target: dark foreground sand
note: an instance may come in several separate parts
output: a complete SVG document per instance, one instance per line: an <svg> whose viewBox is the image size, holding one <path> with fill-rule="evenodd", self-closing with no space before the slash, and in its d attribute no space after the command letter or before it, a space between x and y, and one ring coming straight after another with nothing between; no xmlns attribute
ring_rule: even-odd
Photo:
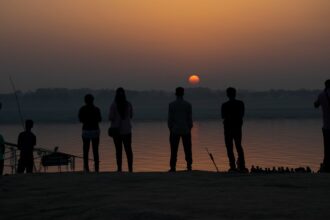
<svg viewBox="0 0 330 220"><path fill-rule="evenodd" d="M77 173L43 174L8 176L0 178L0 219L105 219L162 219L166 220L175 219L330 219L330 174L274 174L270 175L228 174L221 174L195 171L190 173L183 172L175 173L108 173L92 174Z"/></svg>

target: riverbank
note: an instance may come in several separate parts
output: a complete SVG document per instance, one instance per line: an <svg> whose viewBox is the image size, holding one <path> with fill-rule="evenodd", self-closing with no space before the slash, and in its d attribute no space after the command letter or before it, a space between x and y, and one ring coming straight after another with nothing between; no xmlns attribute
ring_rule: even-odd
<svg viewBox="0 0 330 220"><path fill-rule="evenodd" d="M211 172L192 171L194 172L162 173L88 173L65 173L18 175L0 177L0 213L2 220L9 219L162 219L166 220L173 219L330 219L330 213L329 207L330 201L330 174L271 174L267 175L247 174L219 174Z"/></svg>

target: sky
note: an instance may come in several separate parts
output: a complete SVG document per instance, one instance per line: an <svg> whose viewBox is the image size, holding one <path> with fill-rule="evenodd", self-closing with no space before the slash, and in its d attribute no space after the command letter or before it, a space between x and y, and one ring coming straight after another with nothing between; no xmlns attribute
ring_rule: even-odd
<svg viewBox="0 0 330 220"><path fill-rule="evenodd" d="M24 1L14 0L0 1L0 92L10 92L9 75L13 78L17 88L24 91L34 90L38 88L90 88L97 89L123 87L128 89L141 90L157 89L170 90L180 85L187 87L198 86L216 89L223 89L229 86L252 90L285 89L311 89L322 88L324 80L330 77L330 0L178 0L174 1L162 0L32 0ZM201 80L199 85L189 85L187 79L190 74L198 74Z"/></svg>

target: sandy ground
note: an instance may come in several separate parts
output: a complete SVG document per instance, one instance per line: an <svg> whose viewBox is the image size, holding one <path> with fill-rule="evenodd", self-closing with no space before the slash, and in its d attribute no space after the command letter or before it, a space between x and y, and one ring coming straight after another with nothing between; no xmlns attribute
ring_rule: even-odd
<svg viewBox="0 0 330 220"><path fill-rule="evenodd" d="M0 219L121 219L162 219L166 220L175 219L330 219L330 174L270 174L266 175L248 174L221 174L206 172L195 171L190 173L185 172L171 173L102 173L98 174L70 173L19 175L0 177Z"/></svg>

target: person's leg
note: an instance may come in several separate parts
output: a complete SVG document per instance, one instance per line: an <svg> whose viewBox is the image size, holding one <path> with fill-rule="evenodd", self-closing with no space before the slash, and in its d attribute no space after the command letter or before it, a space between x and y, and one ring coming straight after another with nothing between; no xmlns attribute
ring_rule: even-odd
<svg viewBox="0 0 330 220"><path fill-rule="evenodd" d="M83 150L84 166L84 171L89 172L89 153L90 143L90 139L86 138L83 138Z"/></svg>
<svg viewBox="0 0 330 220"><path fill-rule="evenodd" d="M177 155L180 138L180 135L174 134L175 133L170 133L170 144L171 150L170 167L171 171L175 171L176 169Z"/></svg>
<svg viewBox="0 0 330 220"><path fill-rule="evenodd" d="M95 172L99 172L99 138L96 138L92 139L93 157L94 155L94 166Z"/></svg>
<svg viewBox="0 0 330 220"><path fill-rule="evenodd" d="M232 170L236 169L235 158L233 150L233 139L232 130L231 128L227 128L225 127L224 129L225 143L227 151L227 155L229 160L230 169Z"/></svg>
<svg viewBox="0 0 330 220"><path fill-rule="evenodd" d="M324 148L324 158L323 163L324 171L329 172L330 172L330 129L323 129Z"/></svg>
<svg viewBox="0 0 330 220"><path fill-rule="evenodd" d="M126 134L128 135L123 135L123 143L127 158L129 172L133 172L133 158L132 145L131 147L132 143L132 134Z"/></svg>
<svg viewBox="0 0 330 220"><path fill-rule="evenodd" d="M191 134L189 133L190 134L184 135L182 136L183 148L184 146L185 159L187 163L187 169L190 170L192 169L192 147Z"/></svg>
<svg viewBox="0 0 330 220"><path fill-rule="evenodd" d="M25 168L24 155L23 156L21 152L20 157L18 161L17 172L19 174L24 173Z"/></svg>
<svg viewBox="0 0 330 220"><path fill-rule="evenodd" d="M234 139L236 148L238 155L238 169L244 171L246 169L245 164L245 162L244 151L241 143L242 139L242 127L236 127L234 133Z"/></svg>
<svg viewBox="0 0 330 220"><path fill-rule="evenodd" d="M113 136L114 146L115 144L116 155L117 167L117 171L120 172L122 171L122 140L121 136L115 136L114 138Z"/></svg>
<svg viewBox="0 0 330 220"><path fill-rule="evenodd" d="M33 154L32 156L30 155L28 159L26 161L26 173L33 173L34 161Z"/></svg>

